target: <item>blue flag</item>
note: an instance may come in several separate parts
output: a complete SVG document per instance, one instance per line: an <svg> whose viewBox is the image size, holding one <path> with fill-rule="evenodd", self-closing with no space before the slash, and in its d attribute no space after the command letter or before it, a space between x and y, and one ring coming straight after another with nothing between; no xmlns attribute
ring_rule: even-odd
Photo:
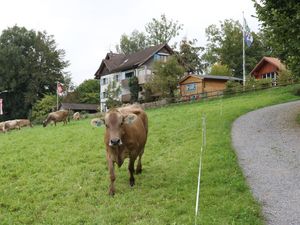
<svg viewBox="0 0 300 225"><path fill-rule="evenodd" d="M251 32L247 24L245 18L244 20L244 40L248 47L250 47L253 42L253 38L251 34Z"/></svg>

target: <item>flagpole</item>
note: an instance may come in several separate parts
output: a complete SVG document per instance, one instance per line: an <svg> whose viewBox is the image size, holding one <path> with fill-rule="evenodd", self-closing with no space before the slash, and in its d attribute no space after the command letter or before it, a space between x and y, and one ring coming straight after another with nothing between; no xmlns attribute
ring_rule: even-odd
<svg viewBox="0 0 300 225"><path fill-rule="evenodd" d="M246 80L245 65L245 24L244 11L242 12L243 14L243 86L245 87Z"/></svg>
<svg viewBox="0 0 300 225"><path fill-rule="evenodd" d="M57 86L56 88L57 100L57 112L58 110L58 81L56 82Z"/></svg>

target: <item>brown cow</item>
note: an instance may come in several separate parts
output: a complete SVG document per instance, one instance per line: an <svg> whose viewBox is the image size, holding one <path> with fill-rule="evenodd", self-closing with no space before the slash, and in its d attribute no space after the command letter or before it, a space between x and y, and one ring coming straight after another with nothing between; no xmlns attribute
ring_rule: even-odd
<svg viewBox="0 0 300 225"><path fill-rule="evenodd" d="M59 111L49 113L46 119L46 120L43 121L43 126L46 127L48 123L52 122L53 121L56 127L56 122L62 122L63 120L64 124L67 124L67 120L69 120L68 116L69 114L70 113L66 110L61 110Z"/></svg>
<svg viewBox="0 0 300 225"><path fill-rule="evenodd" d="M16 129L20 130L20 125L18 120L7 120L9 121L5 121L4 124L3 132L9 131L15 129Z"/></svg>
<svg viewBox="0 0 300 225"><path fill-rule="evenodd" d="M105 116L104 121L106 129L104 140L106 147L106 155L110 177L110 181L109 194L114 196L115 192L114 182L115 180L114 163L118 163L117 164L119 168L123 163L125 158L129 158L129 164L128 169L130 173L130 186L133 186L135 184L134 173L134 165L135 161L139 156L138 163L136 169L136 173L138 174L142 172L142 166L141 159L144 152L144 148L146 143L148 130L148 121L146 113L137 105L133 105L110 110Z"/></svg>
<svg viewBox="0 0 300 225"><path fill-rule="evenodd" d="M29 121L31 120L25 119L17 119L17 120L19 123L20 127L24 127L28 126L33 127L31 122Z"/></svg>

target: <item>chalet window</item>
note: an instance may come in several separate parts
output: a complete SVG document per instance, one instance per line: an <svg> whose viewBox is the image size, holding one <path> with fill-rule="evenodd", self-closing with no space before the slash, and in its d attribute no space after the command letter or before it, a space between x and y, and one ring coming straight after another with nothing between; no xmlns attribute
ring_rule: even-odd
<svg viewBox="0 0 300 225"><path fill-rule="evenodd" d="M190 83L192 84L187 84L186 87L186 91L191 92L191 91L195 91L196 89L196 84L194 83Z"/></svg>
<svg viewBox="0 0 300 225"><path fill-rule="evenodd" d="M119 75L117 74L116 73L115 77L114 77L116 82L120 81L119 80Z"/></svg>

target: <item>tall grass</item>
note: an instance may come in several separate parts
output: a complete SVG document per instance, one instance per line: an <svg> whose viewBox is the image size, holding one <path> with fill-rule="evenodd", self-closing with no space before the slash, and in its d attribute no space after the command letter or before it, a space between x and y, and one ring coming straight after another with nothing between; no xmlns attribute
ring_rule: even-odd
<svg viewBox="0 0 300 225"><path fill-rule="evenodd" d="M238 164L236 155L231 145L230 133L232 122L239 116L249 111L268 105L299 99L291 94L291 87L256 92L236 97L188 104L175 105L163 108L148 110L149 122L149 135L143 159L143 174L136 176L136 185L130 189L126 162L120 169L116 169L116 195L112 198L107 194L109 182L103 140L104 128L92 128L87 120L72 122L66 126L60 124L56 127L52 126L45 128L38 126L0 135L0 224L148 224L194 224L194 216L199 157L201 142L201 116L206 115L207 137L207 147L204 153L201 186L201 213L197 220L197 224L242 224L263 224L260 207L252 196Z"/></svg>

